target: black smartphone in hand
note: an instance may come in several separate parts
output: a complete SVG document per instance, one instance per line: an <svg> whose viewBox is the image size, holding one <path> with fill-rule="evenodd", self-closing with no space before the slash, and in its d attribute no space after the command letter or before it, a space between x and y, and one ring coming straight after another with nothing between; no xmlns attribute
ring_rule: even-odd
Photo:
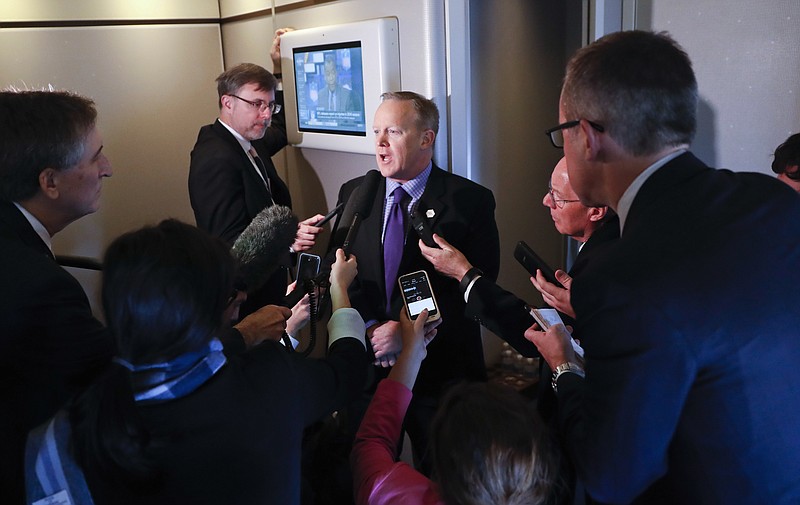
<svg viewBox="0 0 800 505"><path fill-rule="evenodd" d="M528 271L531 276L535 277L537 269L542 271L543 275L547 281L561 288L565 287L555 278L555 271L547 264L523 241L519 241L515 249L514 254L515 259Z"/></svg>
<svg viewBox="0 0 800 505"><path fill-rule="evenodd" d="M307 253L302 253L298 256L298 260L296 272L296 278L299 286L302 286L303 281L315 278L319 272L321 261L320 256Z"/></svg>

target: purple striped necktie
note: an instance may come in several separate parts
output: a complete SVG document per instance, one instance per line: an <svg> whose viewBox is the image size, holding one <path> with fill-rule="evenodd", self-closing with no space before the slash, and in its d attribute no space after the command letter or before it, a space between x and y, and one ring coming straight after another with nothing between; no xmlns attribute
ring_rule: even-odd
<svg viewBox="0 0 800 505"><path fill-rule="evenodd" d="M404 249L406 226L406 209L410 195L400 186L393 191L394 200L387 219L383 245L384 257L384 268L387 312L390 311L392 294L395 288L398 272Z"/></svg>

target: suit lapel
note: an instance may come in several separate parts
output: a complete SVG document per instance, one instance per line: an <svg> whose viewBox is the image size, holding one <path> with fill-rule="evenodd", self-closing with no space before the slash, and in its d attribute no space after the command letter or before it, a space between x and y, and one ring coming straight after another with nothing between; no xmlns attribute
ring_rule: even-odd
<svg viewBox="0 0 800 505"><path fill-rule="evenodd" d="M16 235L21 242L27 246L32 248L39 253L47 256L54 260L56 260L52 252L43 241L33 228L26 218L12 202L0 200L0 220L5 224L4 228Z"/></svg>
<svg viewBox="0 0 800 505"><path fill-rule="evenodd" d="M434 164L425 189L419 201L427 210L425 217L431 229L441 220L442 216L446 214L448 207L443 197L446 193L445 180L442 170Z"/></svg>
<svg viewBox="0 0 800 505"><path fill-rule="evenodd" d="M695 176L702 170L710 170L707 166L690 152L678 156L657 170L646 180L635 197L626 219L624 234L638 225L639 217L645 214L652 205L659 205L659 201L664 198L673 198L672 188L682 184L688 179ZM645 227L648 223L642 223Z"/></svg>
<svg viewBox="0 0 800 505"><path fill-rule="evenodd" d="M240 160L240 166L249 191L254 191L258 193L259 203L259 210L267 206L270 199L285 205L282 201L275 200L274 190L271 198L269 192L264 182L258 174L249 157L233 134L217 119L212 126L213 130L228 144L229 148L236 152ZM273 188L277 189L278 185L273 179L279 179L275 170L268 158L265 158L263 153L256 149L264 164L271 183ZM282 180L279 184L283 185Z"/></svg>
<svg viewBox="0 0 800 505"><path fill-rule="evenodd" d="M363 221L358 234L363 234L364 240L367 245L370 252L370 258L371 262L376 268L376 275L372 278L381 279L382 292L385 292L385 287L383 263L382 228L383 222L384 202L386 194L386 182L384 178L378 186L368 218ZM377 247L371 245L373 244L378 245Z"/></svg>
<svg viewBox="0 0 800 505"><path fill-rule="evenodd" d="M439 168L434 165L422 195L417 205L422 206L426 209L425 218L432 230L448 211L448 206L443 197L446 191L443 174ZM400 266L400 274L408 273L423 261L421 252L418 243L418 235L413 229L409 218L405 245L403 255Z"/></svg>

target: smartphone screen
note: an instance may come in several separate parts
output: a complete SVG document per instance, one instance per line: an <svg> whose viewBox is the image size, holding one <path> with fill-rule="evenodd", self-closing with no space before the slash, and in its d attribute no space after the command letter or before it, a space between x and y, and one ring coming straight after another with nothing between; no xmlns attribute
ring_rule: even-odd
<svg viewBox="0 0 800 505"><path fill-rule="evenodd" d="M424 270L403 275L399 279L400 286L402 291L406 308L411 319L416 319L423 309L428 309L428 322L439 318L438 310L434 296L431 289L427 274Z"/></svg>
<svg viewBox="0 0 800 505"><path fill-rule="evenodd" d="M303 281L316 277L319 272L321 258L317 255L305 253L301 253L298 258L297 271L297 277L298 286L301 285Z"/></svg>

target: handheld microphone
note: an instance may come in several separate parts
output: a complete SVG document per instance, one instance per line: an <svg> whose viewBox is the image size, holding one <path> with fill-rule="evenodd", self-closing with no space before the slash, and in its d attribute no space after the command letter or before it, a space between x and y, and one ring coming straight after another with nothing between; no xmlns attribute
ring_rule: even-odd
<svg viewBox="0 0 800 505"><path fill-rule="evenodd" d="M288 251L296 236L298 224L298 220L290 208L285 206L273 205L259 212L235 241L232 249L232 253L239 263L239 277L246 285L248 293L252 293L262 286L277 268Z"/></svg>
<svg viewBox="0 0 800 505"><path fill-rule="evenodd" d="M379 183L382 179L380 172L376 170L371 170L365 176L359 187L354 190L349 199L343 213L341 222L350 224L341 246L347 256L350 254L350 248L356 237L361 221L369 216L371 211L372 205Z"/></svg>
<svg viewBox="0 0 800 505"><path fill-rule="evenodd" d="M425 217L427 208L423 201L419 201L416 207L411 214L412 226L427 247L440 248L433 238L433 233Z"/></svg>
<svg viewBox="0 0 800 505"><path fill-rule="evenodd" d="M310 285L323 283L329 278L331 259L337 248L341 247L344 251L346 256L350 253L349 249L355 239L362 219L370 216L373 200L379 184L383 178L378 170L370 170L365 176L361 184L353 190L344 207L341 217L337 220L336 225L329 249L329 255L319 273L313 280ZM284 306L291 307L298 303L307 292L304 286L298 286L285 298ZM342 240L343 229L339 225L343 223L350 223L345 236Z"/></svg>

